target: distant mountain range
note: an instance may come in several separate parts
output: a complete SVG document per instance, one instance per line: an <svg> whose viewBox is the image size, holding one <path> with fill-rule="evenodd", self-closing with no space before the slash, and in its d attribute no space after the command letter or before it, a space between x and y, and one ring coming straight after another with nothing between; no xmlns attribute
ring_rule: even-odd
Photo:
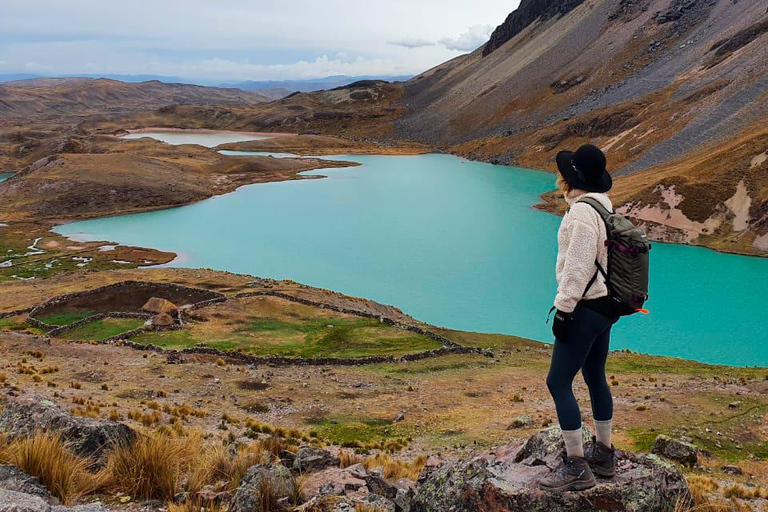
<svg viewBox="0 0 768 512"><path fill-rule="evenodd" d="M340 75L314 79L254 81L241 81L219 84L215 81L205 80L185 79L178 77L146 74L136 75L110 74L81 74L66 76L54 76L24 73L15 73L13 74L0 74L0 83L43 78L88 78L95 79L104 78L129 83L138 83L152 81L158 81L168 84L185 84L216 87L221 88L234 88L249 91L275 91L267 95L273 97L281 97L294 92L311 92L339 87L362 80L384 80L392 82L403 82L411 79L413 75L393 76L378 76L374 75L360 76L348 76Z"/></svg>
<svg viewBox="0 0 768 512"><path fill-rule="evenodd" d="M144 112L175 104L245 106L274 100L268 91L245 91L229 88L218 88L176 83L166 83L156 80L134 83L102 78L98 79L80 77L76 78L37 78L0 83L0 115L7 117L18 117L75 115Z"/></svg>
<svg viewBox="0 0 768 512"><path fill-rule="evenodd" d="M227 87L236 88L244 90L259 90L282 89L291 92L312 92L337 88L342 87L361 80L382 80L390 82L404 82L411 79L412 75L394 76L373 76L375 75L350 77L349 76L340 75L317 79L274 81L246 81L234 83L220 84L217 87Z"/></svg>

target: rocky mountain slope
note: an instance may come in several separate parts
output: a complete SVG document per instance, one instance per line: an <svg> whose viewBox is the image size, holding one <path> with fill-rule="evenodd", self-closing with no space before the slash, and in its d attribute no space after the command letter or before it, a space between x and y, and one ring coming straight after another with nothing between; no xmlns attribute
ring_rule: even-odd
<svg viewBox="0 0 768 512"><path fill-rule="evenodd" d="M522 2L483 48L434 68L405 84L403 100L409 111L397 124L396 133L412 140L448 145L453 152L488 161L552 170L554 156L560 150L590 141L607 151L613 171L625 182L617 198L659 238L712 245L741 252L765 252L765 185L760 178L766 170L764 133L757 130L768 111L768 16L764 1L696 0L576 0L565 2Z"/></svg>
<svg viewBox="0 0 768 512"><path fill-rule="evenodd" d="M18 117L53 117L51 116L134 112L154 110L170 104L184 104L205 105L209 104L248 105L275 99L270 93L198 86L151 81L139 83L129 83L108 79L72 78L38 78L40 79L22 80L0 84L0 115L7 118Z"/></svg>

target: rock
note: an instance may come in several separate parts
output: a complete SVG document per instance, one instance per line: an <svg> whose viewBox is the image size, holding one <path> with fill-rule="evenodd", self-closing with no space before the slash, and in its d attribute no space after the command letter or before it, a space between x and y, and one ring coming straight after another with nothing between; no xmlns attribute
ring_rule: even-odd
<svg viewBox="0 0 768 512"><path fill-rule="evenodd" d="M283 465L259 464L249 468L242 479L230 503L230 512L251 512L255 510L261 510L260 498L262 485L269 486L276 500L286 499L294 495L295 489L291 471Z"/></svg>
<svg viewBox="0 0 768 512"><path fill-rule="evenodd" d="M100 503L93 503L89 504L67 507L63 506L55 506L51 507L51 512L110 512L110 510L105 507Z"/></svg>
<svg viewBox="0 0 768 512"><path fill-rule="evenodd" d="M166 314L172 314L178 312L178 307L174 304L167 300L162 298L152 297L144 304L141 309L146 312L157 314L165 313Z"/></svg>
<svg viewBox="0 0 768 512"><path fill-rule="evenodd" d="M369 493L364 499L357 502L368 506L377 512L398 512L396 506L393 502L388 499L381 496L373 493Z"/></svg>
<svg viewBox="0 0 768 512"><path fill-rule="evenodd" d="M405 420L405 412L401 412L397 414L393 421L393 423L396 423L401 422Z"/></svg>
<svg viewBox="0 0 768 512"><path fill-rule="evenodd" d="M728 407L731 409L735 409L741 407L742 403L743 402L738 401L734 401L736 402L729 403Z"/></svg>
<svg viewBox="0 0 768 512"><path fill-rule="evenodd" d="M187 361L180 352L176 351L169 351L166 360L166 364L183 364Z"/></svg>
<svg viewBox="0 0 768 512"><path fill-rule="evenodd" d="M383 476L382 468L375 468L369 472L365 477L366 484L371 493L379 495L391 500L395 498L397 494L398 487L388 481Z"/></svg>
<svg viewBox="0 0 768 512"><path fill-rule="evenodd" d="M304 491L307 497L326 496L343 496L355 493L366 488L366 482L364 476L368 473L360 464L344 469L333 467L307 474L304 478ZM358 470L358 465L362 470Z"/></svg>
<svg viewBox="0 0 768 512"><path fill-rule="evenodd" d="M560 454L564 449L564 444L561 430L557 427L553 426L539 432L530 437L522 446L515 456L514 462L530 466L545 465L553 466L559 462ZM583 429L583 438L585 443L591 440L591 431L585 426Z"/></svg>
<svg viewBox="0 0 768 512"><path fill-rule="evenodd" d="M665 435L660 435L655 439L652 450L652 453L662 456L668 459L677 461L684 464L692 466L696 464L699 450L694 444L680 440L671 438Z"/></svg>
<svg viewBox="0 0 768 512"><path fill-rule="evenodd" d="M125 424L110 421L79 417L75 417L60 408L54 402L36 395L29 394L9 399L0 415L0 432L4 432L12 439L18 437L29 437L42 428L51 432L60 433L77 454L99 460L108 449L133 443L137 436L136 432Z"/></svg>
<svg viewBox="0 0 768 512"><path fill-rule="evenodd" d="M723 472L733 475L741 475L743 474L743 470L738 466L734 465L726 465L722 467Z"/></svg>
<svg viewBox="0 0 768 512"><path fill-rule="evenodd" d="M0 489L0 512L51 512L51 506L46 501L39 497L15 491Z"/></svg>
<svg viewBox="0 0 768 512"><path fill-rule="evenodd" d="M49 503L51 503L55 501L48 491L37 478L31 476L19 468L11 465L0 465L0 489L19 492L39 497Z"/></svg>
<svg viewBox="0 0 768 512"><path fill-rule="evenodd" d="M151 324L156 327L167 327L175 324L173 317L166 313L160 313L151 319Z"/></svg>
<svg viewBox="0 0 768 512"><path fill-rule="evenodd" d="M523 415L514 420L506 429L509 430L521 428L526 427L533 425L533 421L530 415Z"/></svg>
<svg viewBox="0 0 768 512"><path fill-rule="evenodd" d="M469 459L448 461L419 482L411 503L411 512L438 512L481 510L500 512L524 511L529 512L584 512L609 510L639 512L673 512L679 497L690 499L686 481L678 468L654 455L618 454L616 476L609 480L598 480L597 487L577 493L549 493L539 490L537 486L539 479L550 473L550 467L544 464L530 465L523 462L532 460L549 461L556 459L560 448L560 440L551 432L558 429L549 429L534 436L518 449L511 448L475 454Z"/></svg>
<svg viewBox="0 0 768 512"><path fill-rule="evenodd" d="M300 448L296 453L293 465L293 469L303 473L310 471L314 471L326 468L330 466L338 466L340 461L338 457L336 457L326 450L308 446Z"/></svg>

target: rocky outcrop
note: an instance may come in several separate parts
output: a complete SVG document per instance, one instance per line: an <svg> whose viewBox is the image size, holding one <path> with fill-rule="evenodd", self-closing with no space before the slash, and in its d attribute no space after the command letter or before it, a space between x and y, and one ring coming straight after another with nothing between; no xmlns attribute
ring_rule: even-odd
<svg viewBox="0 0 768 512"><path fill-rule="evenodd" d="M118 446L130 444L136 439L136 432L125 424L110 421L79 417L74 417L51 401L36 395L30 394L9 399L0 415L0 430L11 438L32 436L41 429L62 434L63 439L68 442L75 453L96 459L101 459L106 450Z"/></svg>
<svg viewBox="0 0 768 512"><path fill-rule="evenodd" d="M0 466L0 512L110 512L99 503L67 507L59 505L59 503L36 478L29 475L17 467L11 466Z"/></svg>
<svg viewBox="0 0 768 512"><path fill-rule="evenodd" d="M698 458L698 447L687 441L671 438L665 435L658 435L654 442L652 450L653 453L678 462L691 466L696 465Z"/></svg>
<svg viewBox="0 0 768 512"><path fill-rule="evenodd" d="M231 512L249 512L262 509L261 505L263 493L269 492L275 502L283 502L290 499L296 491L295 483L291 471L284 466L276 464L259 464L249 468L240 483L232 499L230 508Z"/></svg>
<svg viewBox="0 0 768 512"><path fill-rule="evenodd" d="M22 470L14 466L8 465L0 465L0 489L7 491L13 491L37 497L51 502L52 498L47 490L37 478L31 476Z"/></svg>
<svg viewBox="0 0 768 512"><path fill-rule="evenodd" d="M51 505L41 498L36 496L19 492L0 489L0 512L109 512L109 510L99 503L74 506Z"/></svg>
<svg viewBox="0 0 768 512"><path fill-rule="evenodd" d="M545 20L555 16L568 13L583 2L583 0L523 0L517 9L508 16L504 23L495 29L483 50L483 56L487 56L510 40L532 23L539 19Z"/></svg>
<svg viewBox="0 0 768 512"><path fill-rule="evenodd" d="M447 462L437 469L423 474L412 502L412 512L456 512L466 510L547 512L555 510L566 512L583 512L605 510L620 510L636 512L673 512L678 499L691 499L684 477L677 468L654 455L617 454L617 475L611 479L598 481L598 485L590 490L576 493L547 493L538 489L537 482L556 466L562 447L559 432L555 427L534 436L519 448L511 447L494 452L480 453L468 459Z"/></svg>
<svg viewBox="0 0 768 512"><path fill-rule="evenodd" d="M308 446L300 448L296 453L293 462L293 469L300 472L314 471L326 468L332 466L339 466L339 459L326 450Z"/></svg>

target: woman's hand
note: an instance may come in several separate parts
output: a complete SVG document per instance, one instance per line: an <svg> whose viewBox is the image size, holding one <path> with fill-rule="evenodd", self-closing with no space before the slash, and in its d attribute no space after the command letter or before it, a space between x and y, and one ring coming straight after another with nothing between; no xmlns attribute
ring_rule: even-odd
<svg viewBox="0 0 768 512"><path fill-rule="evenodd" d="M570 332L572 324L572 313L567 313L557 309L552 326L552 331L556 339L562 341L566 341Z"/></svg>

